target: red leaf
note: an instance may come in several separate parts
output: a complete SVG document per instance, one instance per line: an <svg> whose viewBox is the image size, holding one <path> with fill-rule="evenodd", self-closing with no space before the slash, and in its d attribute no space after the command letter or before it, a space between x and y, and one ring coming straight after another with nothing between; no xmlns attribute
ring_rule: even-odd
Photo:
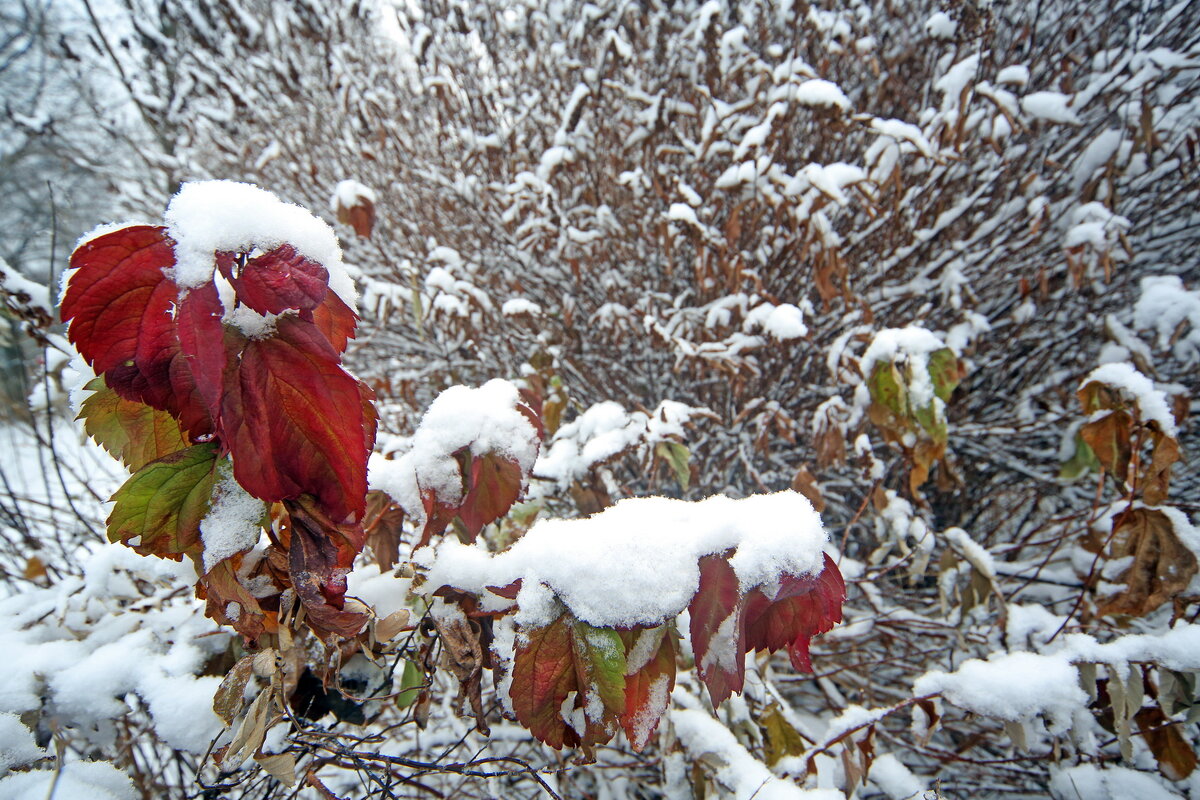
<svg viewBox="0 0 1200 800"><path fill-rule="evenodd" d="M842 604L845 598L845 585L841 573L827 553L822 571L816 576L784 576L779 590L771 601L760 591L755 591L747 602L744 619L745 625L745 643L747 649L775 651L787 645L793 667L799 671L812 672L808 646L812 636L826 632L842 619Z"/></svg>
<svg viewBox="0 0 1200 800"><path fill-rule="evenodd" d="M173 245L162 227L133 226L99 236L80 246L71 257L70 266L78 270L71 278L62 301L61 314L64 322L71 322L67 337L99 374L133 361L140 343L148 339L157 342L172 325L168 314L147 314L150 309L166 309L161 301L152 304L152 297L165 285L173 300L174 288L162 273L163 268L175 265Z"/></svg>
<svg viewBox="0 0 1200 800"><path fill-rule="evenodd" d="M354 338L358 316L335 292L329 291L320 305L313 309L313 322L338 354L343 353L346 349L349 339Z"/></svg>
<svg viewBox="0 0 1200 800"><path fill-rule="evenodd" d="M714 709L734 692L741 692L744 682L745 635L741 619L742 607L737 576L727 560L730 552L704 556L699 562L700 572L699 587L689 606L691 639L698 674L707 687Z"/></svg>
<svg viewBox="0 0 1200 800"><path fill-rule="evenodd" d="M193 439L212 432L212 422L200 399L189 367L180 357L179 337L173 316L177 299L177 288L161 271L174 265L173 243L159 226L133 226L99 236L76 249L70 265L78 270L70 279L62 304L62 319L70 323L68 337L92 367L120 397L172 413Z"/></svg>
<svg viewBox="0 0 1200 800"><path fill-rule="evenodd" d="M224 331L222 320L223 309L215 284L210 283L190 290L179 300L176 316L179 344L193 378L196 388L210 413L215 416L219 414L224 372L227 360Z"/></svg>
<svg viewBox="0 0 1200 800"><path fill-rule="evenodd" d="M577 685L569 627L569 614L565 613L548 626L526 632L518 641L514 658L512 687L510 691L515 715L539 740L557 749L564 745L575 746L581 741L573 729L566 726L561 717L561 707L570 692L576 690Z"/></svg>
<svg viewBox="0 0 1200 800"><path fill-rule="evenodd" d="M621 636L626 644L626 655L628 659L642 636L659 636L660 640L654 653L646 664L625 679L625 708L619 720L635 752L641 752L652 737L662 716L669 705L670 695L675 683L675 633L673 627L662 626L656 629L622 632Z"/></svg>
<svg viewBox="0 0 1200 800"><path fill-rule="evenodd" d="M488 453L482 456L472 457L468 454L470 466L467 482L467 491L458 513L472 541L486 525L502 517L519 498L522 488L522 472L519 464L494 453Z"/></svg>
<svg viewBox="0 0 1200 800"><path fill-rule="evenodd" d="M290 309L309 311L320 305L327 295L329 274L324 266L303 256L289 243L247 261L240 274L232 279L238 300L259 314L278 314Z"/></svg>
<svg viewBox="0 0 1200 800"><path fill-rule="evenodd" d="M223 434L233 458L235 479L252 495L268 501L296 498L303 494L313 494L333 520L359 521L365 512L366 460L374 442L375 418L363 409L369 405L370 391L340 367L337 354L313 323L290 317L279 318L274 337L248 341L237 364L228 372L222 409Z"/></svg>
<svg viewBox="0 0 1200 800"><path fill-rule="evenodd" d="M564 611L555 621L546 626L522 631L514 656L510 694L517 719L538 739L553 747L584 745L588 747L608 741L616 733L619 717L625 707L625 662L623 642L615 630L594 627ZM575 700L566 708L572 692ZM570 714L571 722L563 718Z"/></svg>

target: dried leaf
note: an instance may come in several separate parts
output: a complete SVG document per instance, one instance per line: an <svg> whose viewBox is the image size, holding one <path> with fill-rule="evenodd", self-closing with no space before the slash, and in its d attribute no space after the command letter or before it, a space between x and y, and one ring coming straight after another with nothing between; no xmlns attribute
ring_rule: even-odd
<svg viewBox="0 0 1200 800"><path fill-rule="evenodd" d="M1132 556L1134 561L1119 579L1127 586L1122 592L1104 598L1097 605L1100 614L1125 614L1140 616L1147 614L1186 590L1198 568L1196 556L1179 538L1169 517L1159 509L1131 508L1114 518L1115 530L1104 555L1108 559L1119 559Z"/></svg>
<svg viewBox="0 0 1200 800"><path fill-rule="evenodd" d="M226 675L219 686L213 700L213 709L225 722L226 726L231 725L233 721L242 710L245 688L253 672L254 655L247 655L242 657Z"/></svg>
<svg viewBox="0 0 1200 800"><path fill-rule="evenodd" d="M791 488L808 499L818 513L825 511L825 504L818 484L815 477L808 468L807 464L803 464L797 471L792 480Z"/></svg>
<svg viewBox="0 0 1200 800"><path fill-rule="evenodd" d="M295 756L291 753L286 753L257 755L254 760L274 778L289 788L297 784Z"/></svg>

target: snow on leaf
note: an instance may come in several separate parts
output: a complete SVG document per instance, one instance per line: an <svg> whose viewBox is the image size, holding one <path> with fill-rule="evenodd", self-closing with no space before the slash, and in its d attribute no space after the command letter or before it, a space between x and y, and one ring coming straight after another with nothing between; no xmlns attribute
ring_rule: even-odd
<svg viewBox="0 0 1200 800"><path fill-rule="evenodd" d="M247 342L238 363L227 376L222 408L223 436L233 457L235 478L253 495L270 502L301 497L304 493L315 495L334 520L359 520L365 512L366 458L374 443L375 415L368 412L370 392L339 365L338 355L314 324L291 316L279 319L275 336Z"/></svg>
<svg viewBox="0 0 1200 800"><path fill-rule="evenodd" d="M248 260L239 275L232 279L238 300L260 314L279 314L286 310L311 311L323 302L328 292L329 272L325 267L301 254L290 244L285 244L266 253Z"/></svg>
<svg viewBox="0 0 1200 800"><path fill-rule="evenodd" d="M178 424L169 414L140 402L125 399L106 386L102 378L94 378L85 388L93 391L82 403L79 418L84 421L85 432L134 473L148 463L187 447L188 443Z"/></svg>
<svg viewBox="0 0 1200 800"><path fill-rule="evenodd" d="M522 631L515 652L510 693L516 718L539 740L557 749L563 746L590 746L608 741L616 731L618 718L626 708L625 651L620 635L615 630L593 627L565 611L549 625Z"/></svg>
<svg viewBox="0 0 1200 800"><path fill-rule="evenodd" d="M141 555L156 555L178 559L183 554L196 555L200 547L200 523L209 510L213 486L217 473L217 446L207 443L186 448L146 464L113 495L114 508L107 521L109 540L128 543L136 538L138 543L129 545Z"/></svg>
<svg viewBox="0 0 1200 800"><path fill-rule="evenodd" d="M704 556L699 562L700 576L699 587L689 606L691 640L698 673L708 689L714 708L733 693L741 691L744 681L744 665L745 643L740 621L741 599L737 576L729 562L728 553Z"/></svg>
<svg viewBox="0 0 1200 800"><path fill-rule="evenodd" d="M625 707L620 717L620 724L635 752L641 752L648 743L668 705L671 692L675 684L676 657L675 634L673 627L664 625L648 630L621 632L621 637L626 645ZM645 646L643 640L648 640L652 649L645 664L638 666L633 662L638 649Z"/></svg>

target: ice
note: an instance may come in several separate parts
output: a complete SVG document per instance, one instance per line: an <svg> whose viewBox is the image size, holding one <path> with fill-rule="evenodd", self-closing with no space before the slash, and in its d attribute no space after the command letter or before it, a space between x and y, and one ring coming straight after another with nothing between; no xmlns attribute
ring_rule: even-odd
<svg viewBox="0 0 1200 800"><path fill-rule="evenodd" d="M273 194L251 184L219 180L186 183L171 200L164 215L168 233L175 242L176 264L171 275L181 288L195 288L211 280L214 270L214 253L218 251L243 252L268 251L289 243L302 255L320 264L328 271L330 288L351 308L357 307L357 292L342 260L341 250L333 229L326 223L299 206L281 201Z"/></svg>
<svg viewBox="0 0 1200 800"><path fill-rule="evenodd" d="M809 501L792 491L735 500L719 495L695 503L659 497L627 499L587 519L539 521L507 551L493 555L483 548L445 540L433 551L421 550L418 559L429 568L427 584L432 590L445 584L465 591L484 593L487 586L505 586L522 579L518 618L521 625L548 625L556 612L555 595L578 617L596 626L656 625L679 614L689 603L699 584L699 558L736 547L730 562L743 588L772 584L784 574L815 575L822 567L826 535Z"/></svg>

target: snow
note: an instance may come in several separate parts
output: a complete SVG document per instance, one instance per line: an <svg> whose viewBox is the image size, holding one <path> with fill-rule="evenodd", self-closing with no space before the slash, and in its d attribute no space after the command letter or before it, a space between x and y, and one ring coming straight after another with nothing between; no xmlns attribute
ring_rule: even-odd
<svg viewBox="0 0 1200 800"><path fill-rule="evenodd" d="M397 460L388 460L374 454L369 461L368 477L371 488L385 491L402 505L410 516L423 522L425 514L421 490L433 490L442 502L456 504L462 500L463 477L454 454L466 447L476 456L494 453L517 462L525 473L531 469L538 454L539 440L536 430L528 418L517 409L520 399L516 386L506 380L494 379L480 387L454 386L441 393L427 409L411 441L411 449Z"/></svg>
<svg viewBox="0 0 1200 800"><path fill-rule="evenodd" d="M410 578L397 577L390 573L380 573L378 564L368 564L356 568L347 574L347 595L356 597L370 607L378 618L382 619L406 607L405 601L411 582Z"/></svg>
<svg viewBox="0 0 1200 800"><path fill-rule="evenodd" d="M907 142L913 145L923 156L932 157L934 153L932 146L919 127L910 123L895 119L873 118L870 123L871 128L883 135L890 137L895 140Z"/></svg>
<svg viewBox="0 0 1200 800"><path fill-rule="evenodd" d="M926 784L918 778L892 753L885 753L876 757L871 765L868 777L870 781L892 800L908 800L919 795L926 789Z"/></svg>
<svg viewBox="0 0 1200 800"><path fill-rule="evenodd" d="M208 572L220 562L257 544L262 530L261 522L266 511L264 503L248 494L234 478L230 467L223 463L219 468L219 479L214 486L210 510L200 523L204 570Z"/></svg>
<svg viewBox="0 0 1200 800"><path fill-rule="evenodd" d="M944 11L938 11L931 15L925 23L925 29L933 39L952 40L957 32L957 25Z"/></svg>
<svg viewBox="0 0 1200 800"><path fill-rule="evenodd" d="M336 235L330 226L299 206L281 201L271 193L251 184L219 180L185 183L169 203L164 216L168 233L175 242L176 264L170 275L181 288L194 288L211 281L214 270L214 253L218 251L245 252L268 251L289 243L302 255L320 264L328 271L330 287L351 309L357 306L357 292L344 264Z"/></svg>
<svg viewBox="0 0 1200 800"><path fill-rule="evenodd" d="M0 777L13 768L24 766L47 756L47 751L37 745L32 731L22 723L15 713L0 712Z"/></svg>
<svg viewBox="0 0 1200 800"><path fill-rule="evenodd" d="M763 303L751 310L747 316L744 325L747 332L757 326L778 340L788 340L805 336L809 330L803 321L803 312L793 304L774 305L770 303Z"/></svg>
<svg viewBox="0 0 1200 800"><path fill-rule="evenodd" d="M541 307L537 304L525 298L512 298L504 302L501 310L503 315L508 316L528 315L533 316L541 315Z"/></svg>
<svg viewBox="0 0 1200 800"><path fill-rule="evenodd" d="M934 84L934 88L946 95L943 101L944 106L956 107L963 91L978 74L980 58L978 54L967 57L955 64L940 78Z"/></svg>
<svg viewBox="0 0 1200 800"><path fill-rule="evenodd" d="M1140 373L1133 365L1126 362L1104 364L1092 371L1081 383L1081 387L1093 381L1118 389L1137 404L1142 420L1146 422L1154 421L1167 436L1178 437L1178 431L1174 417L1163 391L1155 389L1152 381Z"/></svg>
<svg viewBox="0 0 1200 800"><path fill-rule="evenodd" d="M930 405L935 397L932 382L928 373L928 358L930 354L946 347L945 343L931 331L916 325L911 325L902 329L892 328L882 330L877 333L860 361L862 375L868 379L876 363L906 361L911 369L911 384L909 388L916 406Z"/></svg>
<svg viewBox="0 0 1200 800"><path fill-rule="evenodd" d="M952 673L930 671L914 682L913 691L916 696L940 694L956 706L986 716L1016 722L1029 721L1039 715L1047 716L1052 733L1069 729L1074 712L1086 706L1088 697L1079 684L1077 671L1068 659L1055 655L1044 655L1025 652L994 654L986 661L971 658Z"/></svg>
<svg viewBox="0 0 1200 800"><path fill-rule="evenodd" d="M76 761L65 764L61 770L37 770L12 774L0 780L0 800L29 800L53 797L53 800L138 800L139 795L129 777L110 763L103 761Z"/></svg>
<svg viewBox="0 0 1200 800"><path fill-rule="evenodd" d="M735 500L721 495L694 502L657 497L626 499L588 519L539 521L507 551L493 555L481 546L469 546L447 539L434 548L423 548L415 558L428 568L427 586L432 590L444 585L485 595L487 586L505 586L521 579L517 621L522 626L548 625L558 613L557 597L578 617L598 627L656 625L679 614L688 605L699 584L699 558L736 547L730 562L742 588L773 585L783 574L808 575L820 572L827 535L810 503L798 493L787 491Z"/></svg>
<svg viewBox="0 0 1200 800"><path fill-rule="evenodd" d="M1132 797L1141 800L1179 800L1180 795L1168 789L1154 777L1146 773L1120 766L1111 765L1101 768L1093 764L1081 764L1071 767L1053 770L1049 785L1049 792L1055 800L1127 800Z"/></svg>
<svg viewBox="0 0 1200 800"><path fill-rule="evenodd" d="M820 106L837 108L844 112L849 112L851 108L850 102L838 85L830 81L819 79L811 79L803 82L795 87L792 97L796 102L810 106Z"/></svg>
<svg viewBox="0 0 1200 800"><path fill-rule="evenodd" d="M348 209L358 205L363 200L373 204L377 202L376 194L371 188L356 180L348 179L338 182L330 199L330 210L336 212L340 209Z"/></svg>
<svg viewBox="0 0 1200 800"><path fill-rule="evenodd" d="M29 304L50 314L53 307L48 288L27 278L8 265L4 260L0 258L0 289L16 295L23 295L29 297Z"/></svg>
<svg viewBox="0 0 1200 800"><path fill-rule="evenodd" d="M751 755L727 727L702 711L693 709L675 709L669 714L676 736L693 761L715 763L715 778L727 791L721 795L737 800L839 800L845 796L839 790L804 790L791 781L776 777L766 766Z"/></svg>
<svg viewBox="0 0 1200 800"><path fill-rule="evenodd" d="M997 74L995 80L997 84L1008 85L1012 85L1022 87L1028 84L1030 76L1028 67L1021 65L1011 65L1001 69Z"/></svg>
<svg viewBox="0 0 1200 800"><path fill-rule="evenodd" d="M1153 331L1156 335L1158 347L1165 349L1173 346L1178 358L1188 365L1200 360L1200 291L1186 289L1179 275L1163 275L1143 277L1140 284L1140 295L1134 307L1134 323L1137 328ZM1175 340L1177 333L1185 328L1189 328Z"/></svg>
<svg viewBox="0 0 1200 800"><path fill-rule="evenodd" d="M667 213L668 219L686 223L695 227L701 227L695 211L692 207L684 203L672 203Z"/></svg>
<svg viewBox="0 0 1200 800"><path fill-rule="evenodd" d="M1035 119L1064 124L1079 125L1081 121L1076 113L1069 105L1071 97L1062 93L1050 91L1042 91L1025 95L1021 100L1021 106L1025 114Z"/></svg>

